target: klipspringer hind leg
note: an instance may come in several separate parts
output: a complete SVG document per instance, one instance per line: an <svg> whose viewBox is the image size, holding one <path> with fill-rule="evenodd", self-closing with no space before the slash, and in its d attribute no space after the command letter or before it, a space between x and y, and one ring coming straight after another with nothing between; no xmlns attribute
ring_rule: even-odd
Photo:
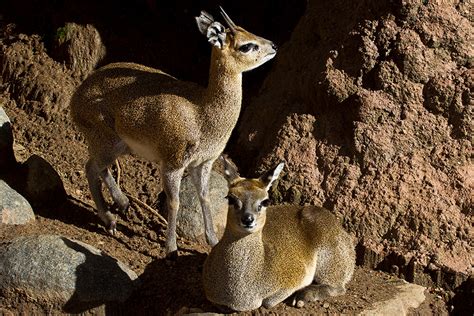
<svg viewBox="0 0 474 316"><path fill-rule="evenodd" d="M114 215L109 211L106 203L102 193L102 183L101 174L103 173L104 169L100 167L97 162L94 158L90 158L86 164L86 174L92 198L96 206L99 216L105 225L108 231L113 234L116 228L116 220Z"/></svg>
<svg viewBox="0 0 474 316"><path fill-rule="evenodd" d="M212 246L216 245L218 241L214 228L213 223L212 216L210 208L209 193L209 181L213 163L215 161L207 161L198 166L191 170L191 174L194 186L195 186L198 193L199 198L203 214L203 217L207 242Z"/></svg>
<svg viewBox="0 0 474 316"><path fill-rule="evenodd" d="M165 192L166 196L166 200L168 215L168 225L166 243L166 251L167 257L172 258L176 258L177 256L176 228L177 224L177 215L179 207L179 194L182 176L185 168L177 169L171 169L162 168L162 173L163 188Z"/></svg>
<svg viewBox="0 0 474 316"><path fill-rule="evenodd" d="M129 205L129 200L127 197L121 190L115 181L115 180L108 169L106 169L102 172L101 176L109 191L115 204L116 204L118 210L123 213L128 209Z"/></svg>
<svg viewBox="0 0 474 316"><path fill-rule="evenodd" d="M124 212L128 209L129 205L129 200L126 196L121 190L115 181L108 168L107 168L102 172L101 176L109 191L113 200L117 207L120 212ZM120 156L129 152L128 146L122 141L117 140L114 144L110 153L109 151L108 161L106 161L107 165L111 164Z"/></svg>
<svg viewBox="0 0 474 316"><path fill-rule="evenodd" d="M351 238L347 235L343 235L338 240L335 248L330 251L326 250L320 250L317 256L317 261L313 284L310 285L296 292L294 302L300 300L304 302L316 301L320 301L332 296L344 295L346 291L346 286L352 277L355 264L355 253Z"/></svg>
<svg viewBox="0 0 474 316"><path fill-rule="evenodd" d="M112 164L116 158L125 152L126 148L119 139L110 146L104 146L105 142L101 143L102 146L97 149L97 147L94 148L92 143L89 144L90 158L86 165L86 173L92 197L96 205L99 216L104 223L108 231L113 234L116 230L116 218L109 210L102 193L102 180L105 183L115 203L121 211L125 211L128 207L129 204L128 199L118 186L109 171L108 166Z"/></svg>

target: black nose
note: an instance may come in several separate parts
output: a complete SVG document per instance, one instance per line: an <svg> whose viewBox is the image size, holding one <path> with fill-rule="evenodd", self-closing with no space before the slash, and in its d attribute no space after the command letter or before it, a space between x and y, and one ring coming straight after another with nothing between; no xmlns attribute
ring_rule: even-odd
<svg viewBox="0 0 474 316"><path fill-rule="evenodd" d="M272 42L271 46L276 52L278 49L278 48L276 44Z"/></svg>
<svg viewBox="0 0 474 316"><path fill-rule="evenodd" d="M251 214L244 214L241 219L242 224L244 224L246 226L251 226L254 221L254 216Z"/></svg>

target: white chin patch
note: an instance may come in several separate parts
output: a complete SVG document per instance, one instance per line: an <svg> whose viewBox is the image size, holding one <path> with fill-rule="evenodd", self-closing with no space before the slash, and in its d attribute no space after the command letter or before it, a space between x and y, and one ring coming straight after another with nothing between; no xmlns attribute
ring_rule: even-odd
<svg viewBox="0 0 474 316"><path fill-rule="evenodd" d="M260 66L268 61L273 58L276 54L276 52L272 53L271 53L267 55L263 58L261 59L260 63L259 63L255 65L252 68L245 70L248 71L252 70Z"/></svg>
<svg viewBox="0 0 474 316"><path fill-rule="evenodd" d="M242 228L247 231L251 231L256 227L256 223L253 224L249 226L244 225L240 224L241 228Z"/></svg>

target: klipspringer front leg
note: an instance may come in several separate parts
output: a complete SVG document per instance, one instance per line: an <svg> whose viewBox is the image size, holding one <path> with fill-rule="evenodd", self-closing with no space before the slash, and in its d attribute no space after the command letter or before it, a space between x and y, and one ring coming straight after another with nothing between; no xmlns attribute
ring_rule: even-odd
<svg viewBox="0 0 474 316"><path fill-rule="evenodd" d="M166 244L166 253L168 258L175 259L177 256L176 227L177 227L177 214L179 207L179 195L181 180L183 173L184 169L176 169L174 170L166 170L162 172L163 187L166 195L166 201L168 213L168 224Z"/></svg>
<svg viewBox="0 0 474 316"><path fill-rule="evenodd" d="M341 287L334 287L329 285L323 284L312 284L298 291L294 295L293 304L299 304L303 305L305 303L324 300L330 297L344 294L347 291ZM304 303L302 304L298 302Z"/></svg>
<svg viewBox="0 0 474 316"><path fill-rule="evenodd" d="M294 293L294 289L281 289L281 290L264 299L262 302L262 306L266 308L270 308L278 304L283 301Z"/></svg>
<svg viewBox="0 0 474 316"><path fill-rule="evenodd" d="M212 167L214 160L210 161L207 161L198 166L191 171L193 183L197 190L202 210L205 229L206 238L209 245L214 246L218 243L218 240L214 229L211 211L210 209L209 192L209 183Z"/></svg>

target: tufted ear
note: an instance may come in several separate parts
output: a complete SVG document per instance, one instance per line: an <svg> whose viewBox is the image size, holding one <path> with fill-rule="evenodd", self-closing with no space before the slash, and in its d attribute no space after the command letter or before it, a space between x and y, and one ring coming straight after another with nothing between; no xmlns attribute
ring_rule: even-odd
<svg viewBox="0 0 474 316"><path fill-rule="evenodd" d="M208 13L204 11L201 11L200 17L196 17L196 20L199 31L207 37L209 42L213 45L219 48L223 47L226 37L225 27L220 23L214 20L214 18Z"/></svg>
<svg viewBox="0 0 474 316"><path fill-rule="evenodd" d="M237 167L234 163L229 160L223 155L221 155L220 158L223 162L224 170L225 177L229 184L229 185L236 180L241 178L239 175Z"/></svg>
<svg viewBox="0 0 474 316"><path fill-rule="evenodd" d="M281 172L284 167L284 163L282 162L275 167L275 168L270 170L261 176L259 179L266 187L266 191L267 189L268 191L276 179L277 180Z"/></svg>

